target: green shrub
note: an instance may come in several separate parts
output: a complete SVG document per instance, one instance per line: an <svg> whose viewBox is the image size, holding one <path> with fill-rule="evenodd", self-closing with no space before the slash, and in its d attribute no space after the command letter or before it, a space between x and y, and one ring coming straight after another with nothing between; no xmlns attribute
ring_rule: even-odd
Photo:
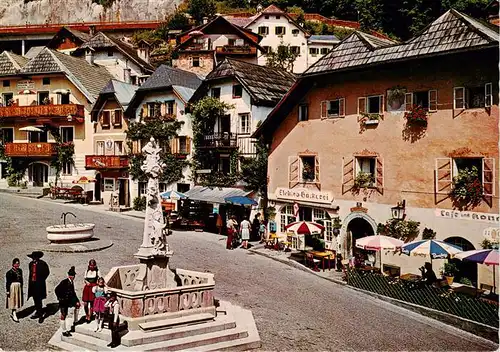
<svg viewBox="0 0 500 352"><path fill-rule="evenodd" d="M136 197L133 201L133 209L137 211L142 211L146 210L146 197L144 196L140 197Z"/></svg>

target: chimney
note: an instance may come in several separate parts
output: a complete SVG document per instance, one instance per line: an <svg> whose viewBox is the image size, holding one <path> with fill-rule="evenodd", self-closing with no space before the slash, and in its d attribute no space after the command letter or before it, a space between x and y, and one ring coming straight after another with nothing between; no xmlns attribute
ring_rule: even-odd
<svg viewBox="0 0 500 352"><path fill-rule="evenodd" d="M96 29L95 25L90 25L89 28L89 32L90 36L94 36L95 34Z"/></svg>
<svg viewBox="0 0 500 352"><path fill-rule="evenodd" d="M258 4L256 9L257 13L261 13L263 9L263 8L262 4Z"/></svg>
<svg viewBox="0 0 500 352"><path fill-rule="evenodd" d="M131 82L131 69L127 68L125 68L124 71L124 82L130 84Z"/></svg>
<svg viewBox="0 0 500 352"><path fill-rule="evenodd" d="M85 52L85 58L88 63L92 65L94 64L94 57L92 49L88 48L87 48Z"/></svg>

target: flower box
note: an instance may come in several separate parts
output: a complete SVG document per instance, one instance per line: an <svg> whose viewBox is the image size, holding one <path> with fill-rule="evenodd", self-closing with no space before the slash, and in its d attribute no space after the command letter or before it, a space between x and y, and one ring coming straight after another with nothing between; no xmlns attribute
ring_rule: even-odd
<svg viewBox="0 0 500 352"><path fill-rule="evenodd" d="M413 126L423 127L427 127L428 119L428 110L419 105L413 105L409 110L405 112L404 117L407 121L407 123Z"/></svg>

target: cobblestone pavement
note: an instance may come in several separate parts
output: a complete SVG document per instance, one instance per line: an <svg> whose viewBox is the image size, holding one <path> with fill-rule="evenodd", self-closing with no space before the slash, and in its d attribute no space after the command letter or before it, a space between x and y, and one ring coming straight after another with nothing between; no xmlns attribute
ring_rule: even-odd
<svg viewBox="0 0 500 352"><path fill-rule="evenodd" d="M263 342L262 350L322 351L327 350L461 350L474 351L494 350L496 346L469 334L376 299L319 277L251 252L240 249L231 251L225 250L224 238L214 234L194 232L175 232L168 240L175 253L170 266L194 270L214 272L216 281L216 297L252 310ZM107 273L112 266L136 263L132 255L141 244L143 220L112 213L100 213L83 208L79 208L6 194L0 194L0 268L3 275L10 267L12 258L20 257L26 279L28 259L26 255L46 244L45 226L60 222L61 211L73 211L77 216L77 222L96 222L95 237L114 241L114 245L110 248L99 252L79 254L46 253L44 257L52 270L48 281L48 298L45 303L57 302L52 288L64 277L69 267L75 264L77 273L76 284L79 295L83 286L82 275L90 258L95 258L102 273ZM49 348L47 342L58 327L58 314L50 315L43 324L25 317L18 325L11 321L7 310L0 310L0 348L7 350L40 350ZM1 289L0 300L5 301L5 291ZM33 306L31 299L25 307Z"/></svg>

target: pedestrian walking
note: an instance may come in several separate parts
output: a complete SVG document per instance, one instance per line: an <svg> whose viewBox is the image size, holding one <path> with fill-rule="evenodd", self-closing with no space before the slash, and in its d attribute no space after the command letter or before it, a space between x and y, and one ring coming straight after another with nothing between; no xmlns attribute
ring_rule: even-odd
<svg viewBox="0 0 500 352"><path fill-rule="evenodd" d="M39 323L42 323L44 318L43 309L43 300L47 298L46 281L50 273L49 267L45 261L41 260L44 254L42 251L34 251L28 255L32 260L29 264L28 294L28 299L32 296L35 307L35 314L30 319L39 319Z"/></svg>
<svg viewBox="0 0 500 352"><path fill-rule="evenodd" d="M120 342L119 327L120 323L119 316L119 310L120 306L115 292L111 292L109 300L106 302L106 306L109 310L109 326L111 330L111 335L112 339L111 343L106 346L114 348L120 345L121 341Z"/></svg>
<svg viewBox="0 0 500 352"><path fill-rule="evenodd" d="M217 214L216 217L216 223L217 231L219 235L222 235L222 231L223 223L222 216L219 214Z"/></svg>
<svg viewBox="0 0 500 352"><path fill-rule="evenodd" d="M93 311L94 298L93 287L97 285L97 279L100 277L98 268L95 259L90 259L87 270L85 274L84 279L85 285L83 290L82 299L84 305L84 309L86 314L86 323L88 324L92 321Z"/></svg>
<svg viewBox="0 0 500 352"><path fill-rule="evenodd" d="M66 337L72 336L70 332L74 332L75 326L78 320L78 312L80 307L80 303L75 291L74 286L74 281L76 274L74 265L72 266L67 273L68 277L60 282L55 289L55 293L57 298L59 302L60 312L60 326L62 331L62 335ZM73 324L69 332L66 328L66 320L68 313L69 307L74 307Z"/></svg>
<svg viewBox="0 0 500 352"><path fill-rule="evenodd" d="M98 280L97 285L92 288L95 297L94 302L94 311L96 315L96 322L97 322L95 331L102 331L102 324L105 311L106 297L108 290L105 284L104 278L100 277Z"/></svg>
<svg viewBox="0 0 500 352"><path fill-rule="evenodd" d="M20 261L18 258L14 258L12 262L12 267L6 274L6 294L7 298L6 303L6 308L11 310L10 318L15 322L19 323L16 312L23 306L23 278L22 271L20 267Z"/></svg>
<svg viewBox="0 0 500 352"><path fill-rule="evenodd" d="M233 241L237 231L237 225L236 218L235 216L231 216L226 225L227 229L227 234L226 249L233 249Z"/></svg>
<svg viewBox="0 0 500 352"><path fill-rule="evenodd" d="M267 242L266 227L265 221L261 219L259 227L260 243L262 243Z"/></svg>
<svg viewBox="0 0 500 352"><path fill-rule="evenodd" d="M260 213L257 213L254 218L252 222L252 231L251 236L252 240L257 240L257 239L259 236L260 226L260 222L259 217L260 219Z"/></svg>
<svg viewBox="0 0 500 352"><path fill-rule="evenodd" d="M242 245L244 249L247 249L248 247L248 241L250 238L251 225L246 216L242 222L241 222L240 226L240 230L241 238L243 243Z"/></svg>

